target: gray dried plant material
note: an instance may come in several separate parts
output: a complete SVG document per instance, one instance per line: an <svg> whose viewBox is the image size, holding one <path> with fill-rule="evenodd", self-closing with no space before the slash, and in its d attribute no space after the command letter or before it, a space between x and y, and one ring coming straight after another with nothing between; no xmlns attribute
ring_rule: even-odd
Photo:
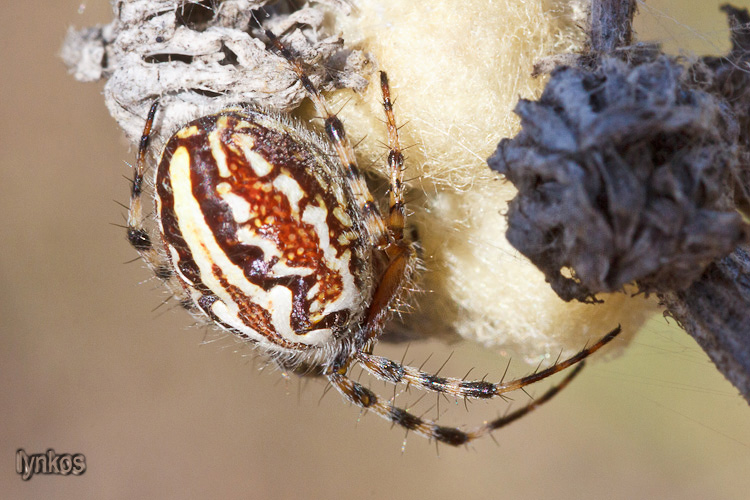
<svg viewBox="0 0 750 500"><path fill-rule="evenodd" d="M746 237L749 230L735 210L729 188L739 168L736 144L739 132L737 122L723 101L704 91L688 86L683 68L665 55L643 64L630 64L609 56L597 60L592 68L568 67L555 70L539 101L521 100L515 110L522 120L522 131L513 139L504 139L489 161L490 167L506 176L520 191L508 208L508 241L541 269L557 294L566 300L594 301L596 293L622 290L626 284L635 282L643 293L684 289L697 279L711 262L730 253Z"/></svg>
<svg viewBox="0 0 750 500"><path fill-rule="evenodd" d="M521 101L517 109L524 129L515 139L503 141L490 161L491 167L506 174L519 190L509 209L508 239L541 268L558 294L567 299L594 300L594 293L616 289L632 280L643 291L656 293L670 315L700 344L719 369L750 403L750 250L747 244L750 218L750 13L725 4L731 30L732 50L727 56L696 59L683 67L675 60L664 57L656 44L630 44L635 0L592 0L589 52L542 61L535 71L553 74L540 102ZM551 70L555 63L572 67Z"/></svg>
<svg viewBox="0 0 750 500"><path fill-rule="evenodd" d="M368 59L361 53L345 49L341 38L324 33L324 15L335 7L345 12L348 8L345 3L329 0L290 10L285 2L278 6L267 0L135 0L131 1L113 1L115 19L108 25L69 31L61 55L76 78L83 81L107 80L104 91L106 106L131 140L135 141L141 133L144 118L151 103L158 98L161 104L159 131L166 133L192 119L241 102L285 113L297 106L305 97L305 92L294 74L279 56L267 50L252 15L276 33L287 33L283 40L310 68L312 82L324 89L347 87L362 91L368 83L364 76L370 71Z"/></svg>
<svg viewBox="0 0 750 500"><path fill-rule="evenodd" d="M739 144L741 148L739 159L741 166L736 173L738 177L735 183L735 201L739 209L750 219L750 14L747 9L739 9L727 4L720 8L727 14L730 28L732 49L725 57L704 57L690 68L692 80L701 88L723 99L730 108L738 123L740 131Z"/></svg>
<svg viewBox="0 0 750 500"><path fill-rule="evenodd" d="M630 45L632 40L632 23L637 7L636 0L593 0L590 9L590 17L592 21L589 26L589 47L592 52L598 53L609 54L621 47Z"/></svg>
<svg viewBox="0 0 750 500"><path fill-rule="evenodd" d="M705 271L702 277L685 290L668 292L659 295L660 300L667 307L668 315L675 319L699 344L730 382L734 384L750 404L750 247L738 247L732 254L711 264Z"/></svg>
<svg viewBox="0 0 750 500"><path fill-rule="evenodd" d="M658 296L667 309L667 314L676 320L701 346L729 381L736 386L750 403L750 248L741 245L730 255L711 264L697 281L685 290L663 292ZM738 123L741 132L738 138L739 165L732 191L737 208L750 220L750 15L747 10L726 5L721 8L728 15L731 35L732 49L726 57L705 57L691 67L691 80L727 103Z"/></svg>

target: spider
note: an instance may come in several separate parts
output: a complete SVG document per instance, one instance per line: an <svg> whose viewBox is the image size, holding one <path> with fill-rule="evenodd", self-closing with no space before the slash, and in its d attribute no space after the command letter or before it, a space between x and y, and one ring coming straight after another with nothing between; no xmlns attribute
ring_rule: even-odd
<svg viewBox="0 0 750 500"><path fill-rule="evenodd" d="M582 370L583 359L613 339L620 332L619 326L593 345L545 369L519 379L495 383L440 377L373 354L373 348L384 330L389 311L414 272L417 258L416 244L405 235L404 165L386 72L379 73L388 136L390 184L388 215L382 214L357 166L355 154L342 124L308 76L301 63L271 30L264 31L271 46L293 70L323 120L327 140L286 118L248 106L232 108L191 121L167 139L152 177L155 215L160 235L153 237L146 228L142 200L148 151L158 100L150 107L138 149L128 216L127 238L154 272L176 294L185 308L256 347L279 366L306 375L322 375L350 402L424 437L451 445L462 445L511 423L553 397ZM359 365L378 379L460 398L488 399L514 391L575 365L568 377L523 408L469 430L444 426L414 415L383 398L347 376L352 365Z"/></svg>

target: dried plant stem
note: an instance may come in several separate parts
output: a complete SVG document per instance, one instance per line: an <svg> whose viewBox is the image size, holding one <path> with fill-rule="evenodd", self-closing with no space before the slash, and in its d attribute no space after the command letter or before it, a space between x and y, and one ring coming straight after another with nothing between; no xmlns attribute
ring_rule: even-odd
<svg viewBox="0 0 750 500"><path fill-rule="evenodd" d="M710 265L699 280L683 291L660 294L660 297L670 313L701 346L726 378L736 386L746 399L750 402L750 256L747 248L738 248L730 255Z"/></svg>
<svg viewBox="0 0 750 500"><path fill-rule="evenodd" d="M619 47L629 45L632 39L632 23L636 8L636 0L592 0L589 32L590 44L590 51L598 53L611 53Z"/></svg>
<svg viewBox="0 0 750 500"><path fill-rule="evenodd" d="M750 255L747 248L738 247L732 254L711 264L697 281L683 291L658 294L669 314L697 341L724 376L739 390L750 404ZM590 28L591 51L597 53L611 53L619 47L630 44L632 39L632 21L635 10L635 0L593 0L591 9ZM743 12L725 5L724 9L730 16L730 25L734 28ZM739 44L737 38L745 35L746 29L733 31L733 41L736 49ZM749 137L741 137L740 142L748 141ZM747 191L750 186L743 186Z"/></svg>
<svg viewBox="0 0 750 500"><path fill-rule="evenodd" d="M632 22L636 7L635 0L591 0L588 52L553 69L543 94L535 101L521 100L514 111L521 117L522 131L512 139L503 139L487 164L517 186L518 194L509 204L507 239L542 271L556 293L563 299L597 303L597 294L621 290L632 283L643 293L658 295L670 314L706 351L718 368L750 402L750 258L744 248L750 238L750 227L740 214L750 199L750 85L750 16L747 11L725 6L732 30L733 50L724 58L704 58L689 66L682 61L663 54L657 45L633 44Z"/></svg>

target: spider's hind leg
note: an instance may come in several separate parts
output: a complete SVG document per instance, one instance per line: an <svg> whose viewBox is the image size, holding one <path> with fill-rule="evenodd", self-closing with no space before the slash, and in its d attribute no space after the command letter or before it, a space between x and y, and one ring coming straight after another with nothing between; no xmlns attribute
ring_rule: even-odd
<svg viewBox="0 0 750 500"><path fill-rule="evenodd" d="M469 381L457 378L441 377L424 372L416 368L404 365L383 357L377 356L365 352L357 354L357 361L367 371L377 378L390 383L404 383L428 391L442 393L458 398L483 399L488 399L520 389L549 377L576 364L580 364L587 357L595 352L615 338L622 330L618 326L592 345L583 349L571 357L557 362L545 369L517 379L495 383L484 381Z"/></svg>
<svg viewBox="0 0 750 500"><path fill-rule="evenodd" d="M563 380L527 405L521 408L482 425L466 431L462 430L457 427L441 426L431 420L427 420L412 414L406 410L395 406L384 401L375 393L340 373L335 373L328 375L329 381L348 401L364 409L372 411L383 418L410 431L431 439L454 446L466 444L505 426L524 416L551 399L572 381L582 370L584 363L580 362Z"/></svg>
<svg viewBox="0 0 750 500"><path fill-rule="evenodd" d="M548 368L515 380L495 384L484 381L467 381L460 379L438 377L384 358L361 352L357 357L357 362L377 378L393 384L406 383L419 388L460 398L489 399L519 389L546 378L572 366L574 367L563 380L523 407L482 425L466 431L453 427L440 426L435 421L423 419L384 401L371 391L360 384L348 378L345 373L339 372L327 375L329 380L346 399L362 408L372 410L383 418L406 429L431 439L455 446L462 445L486 435L521 418L551 399L570 383L584 367L584 359L614 339L621 332L618 326L593 345L580 351L575 355L561 362L557 362Z"/></svg>

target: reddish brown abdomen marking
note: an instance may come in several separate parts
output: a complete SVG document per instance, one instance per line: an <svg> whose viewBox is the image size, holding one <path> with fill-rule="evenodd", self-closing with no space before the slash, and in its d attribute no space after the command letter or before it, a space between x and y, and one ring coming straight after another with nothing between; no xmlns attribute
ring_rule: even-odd
<svg viewBox="0 0 750 500"><path fill-rule="evenodd" d="M211 317L241 336L292 348L325 343L345 328L369 298L368 283L364 280L369 262L361 233L359 218L340 174L321 151L280 126L272 128L260 115L227 112L195 120L173 135L166 145L156 176L157 208L167 249L184 285L199 308Z"/></svg>

